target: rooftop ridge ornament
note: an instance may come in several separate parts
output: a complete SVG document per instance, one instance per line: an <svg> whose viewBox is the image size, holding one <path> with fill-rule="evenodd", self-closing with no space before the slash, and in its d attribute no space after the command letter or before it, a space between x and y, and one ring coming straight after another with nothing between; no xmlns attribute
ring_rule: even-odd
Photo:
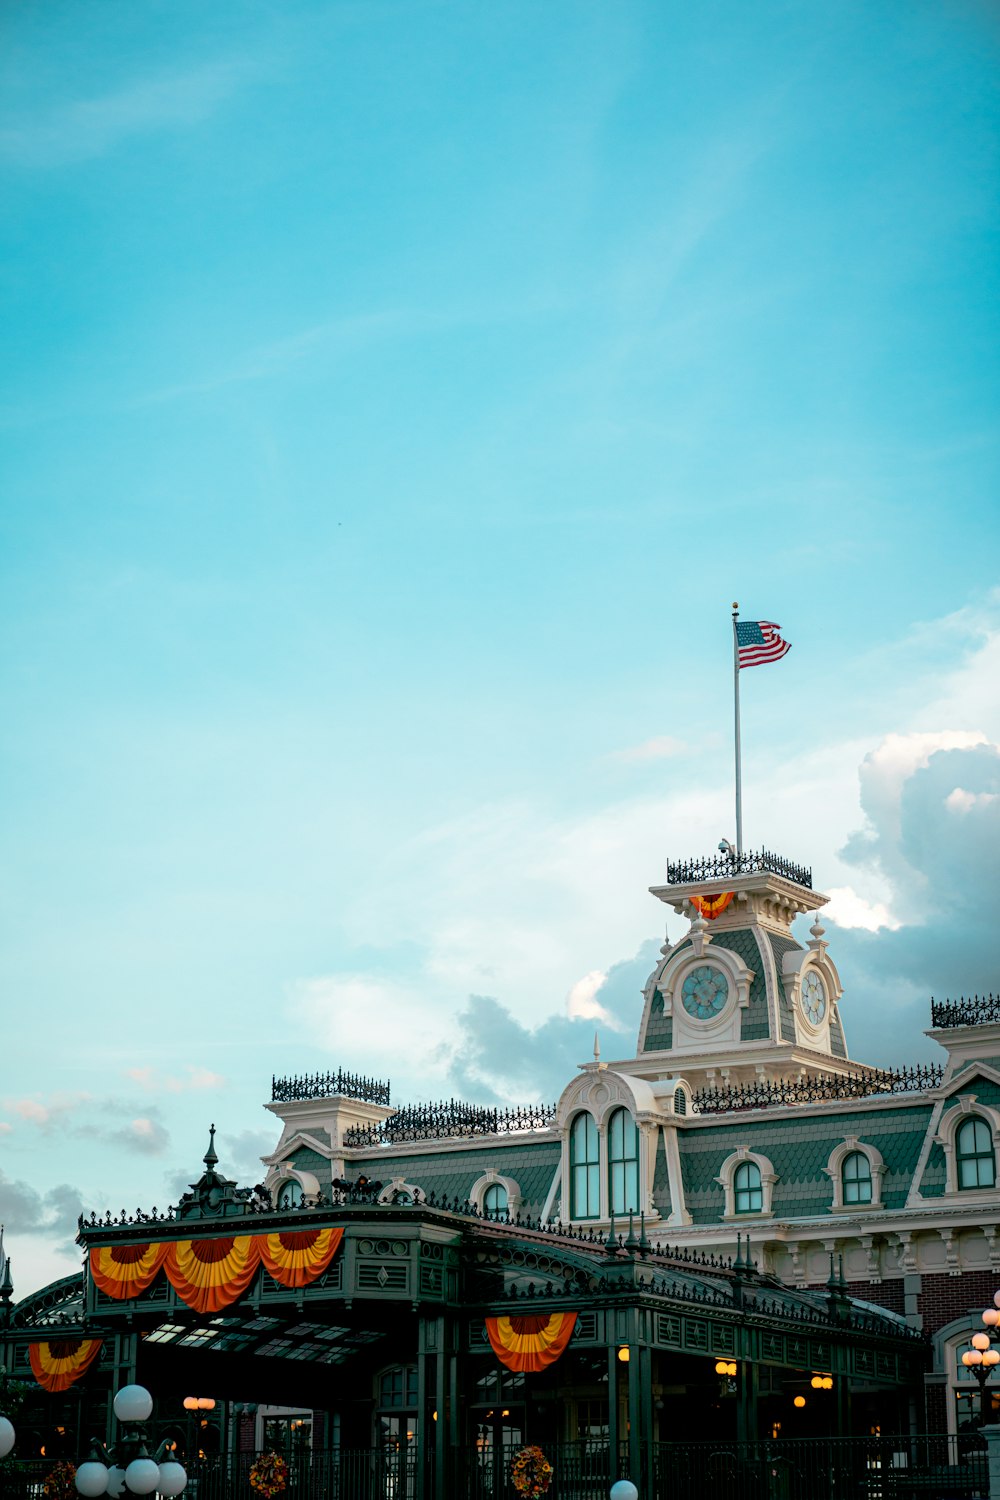
<svg viewBox="0 0 1000 1500"><path fill-rule="evenodd" d="M502 1108L473 1105L453 1100L405 1106L384 1121L349 1128L344 1135L344 1145L352 1147L367 1147L400 1142L489 1135L500 1135L551 1129L556 1113L556 1104L519 1105Z"/></svg>
<svg viewBox="0 0 1000 1500"><path fill-rule="evenodd" d="M1000 1022L1000 995L990 994L981 996L977 995L970 998L962 997L954 1001L947 999L941 1003L931 999L931 1028L942 1029L980 1025Z"/></svg>
<svg viewBox="0 0 1000 1500"><path fill-rule="evenodd" d="M390 1102L391 1082L349 1073L339 1069L335 1072L288 1076L280 1078L272 1076L272 1102L288 1102L335 1097L350 1097L364 1102L388 1106Z"/></svg>
<svg viewBox="0 0 1000 1500"><path fill-rule="evenodd" d="M693 1093L692 1102L701 1114L736 1112L834 1100L926 1091L941 1085L944 1069L942 1064L928 1064L898 1070L872 1069L859 1073L836 1076L808 1075L792 1080L760 1081L708 1087Z"/></svg>
<svg viewBox="0 0 1000 1500"><path fill-rule="evenodd" d="M758 851L725 852L667 863L667 882L671 885L700 884L706 881L727 880L737 875L770 873L812 890L812 869L800 865L772 851L762 849Z"/></svg>

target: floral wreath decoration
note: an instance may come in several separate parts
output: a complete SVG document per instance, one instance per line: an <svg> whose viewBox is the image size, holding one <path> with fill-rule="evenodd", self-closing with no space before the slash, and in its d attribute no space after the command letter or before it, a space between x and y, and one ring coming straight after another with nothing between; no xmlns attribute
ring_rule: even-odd
<svg viewBox="0 0 1000 1500"><path fill-rule="evenodd" d="M286 1489L289 1471L286 1460L276 1452L271 1451L260 1456L256 1461L250 1471L249 1480L252 1489L265 1500L271 1500Z"/></svg>
<svg viewBox="0 0 1000 1500"><path fill-rule="evenodd" d="M68 1461L58 1461L45 1479L41 1490L47 1500L76 1500L75 1476L76 1472L75 1465Z"/></svg>
<svg viewBox="0 0 1000 1500"><path fill-rule="evenodd" d="M553 1469L540 1447L533 1445L521 1449L512 1459L512 1478L515 1489L529 1500L536 1500L546 1494L551 1484Z"/></svg>

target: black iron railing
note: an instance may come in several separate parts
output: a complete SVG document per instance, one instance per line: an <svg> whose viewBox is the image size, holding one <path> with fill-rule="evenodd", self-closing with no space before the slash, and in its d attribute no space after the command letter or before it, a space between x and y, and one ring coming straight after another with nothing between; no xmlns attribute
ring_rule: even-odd
<svg viewBox="0 0 1000 1500"><path fill-rule="evenodd" d="M494 1426L486 1419L467 1447L446 1449L442 1474L435 1473L434 1446L423 1434L375 1449L304 1450L286 1455L289 1468L284 1500L414 1500L421 1493L429 1500L517 1500L510 1472L514 1455L525 1440L538 1443L553 1469L546 1500L606 1500L611 1485L619 1478L631 1478L644 1500L701 1500L720 1493L730 1500L936 1500L973 1500L990 1495L986 1445L980 1433L762 1439L746 1442L715 1440L639 1443L631 1454L628 1442L613 1445L605 1438L560 1443L535 1430L528 1437L515 1427L512 1413L509 1426ZM188 1463L189 1492L200 1500L244 1500L253 1493L248 1478L258 1454L244 1453ZM52 1459L4 1462L3 1500L37 1500L53 1465ZM672 1401L667 1396L659 1421L670 1424Z"/></svg>
<svg viewBox="0 0 1000 1500"><path fill-rule="evenodd" d="M944 1065L929 1064L896 1070L867 1070L862 1073L839 1076L808 1076L790 1080L766 1081L710 1087L694 1092L692 1102L701 1114L723 1113L873 1096L926 1091L941 1085Z"/></svg>
<svg viewBox="0 0 1000 1500"><path fill-rule="evenodd" d="M740 854L722 852L712 855L667 864L667 882L672 885L701 883L706 881L723 880L734 876L766 872L778 875L808 889L812 889L812 873L810 868L801 866L771 851L744 851Z"/></svg>
<svg viewBox="0 0 1000 1500"><path fill-rule="evenodd" d="M995 996L991 993L983 996L976 995L970 998L962 997L954 1001L948 999L942 1002L931 1000L932 1027L944 1029L1000 1022L1000 995Z"/></svg>
<svg viewBox="0 0 1000 1500"><path fill-rule="evenodd" d="M350 1074L339 1069L336 1073L301 1075L284 1078L272 1077L272 1102L288 1102L341 1096L386 1106L390 1105L390 1083L363 1076Z"/></svg>
<svg viewBox="0 0 1000 1500"><path fill-rule="evenodd" d="M345 1146L365 1147L448 1138L514 1134L549 1129L555 1117L556 1104L525 1105L502 1108L484 1107L450 1100L409 1106L399 1110L383 1122L349 1128L344 1135Z"/></svg>

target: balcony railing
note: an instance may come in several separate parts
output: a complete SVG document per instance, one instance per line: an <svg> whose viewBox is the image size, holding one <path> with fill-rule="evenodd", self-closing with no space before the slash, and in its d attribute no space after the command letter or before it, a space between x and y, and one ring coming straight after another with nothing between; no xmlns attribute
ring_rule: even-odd
<svg viewBox="0 0 1000 1500"><path fill-rule="evenodd" d="M770 851L761 850L716 854L667 864L667 882L671 885L698 884L707 881L725 880L735 876L760 873L772 873L808 889L812 889L812 871Z"/></svg>
<svg viewBox="0 0 1000 1500"><path fill-rule="evenodd" d="M353 1127L344 1133L345 1146L366 1147L413 1141L425 1141L449 1138L510 1134L550 1129L555 1116L556 1104L521 1105L504 1108L483 1107L450 1100L404 1107L384 1121L370 1125Z"/></svg>
<svg viewBox="0 0 1000 1500"><path fill-rule="evenodd" d="M341 1096L386 1106L390 1105L390 1083L348 1073L338 1069L337 1073L302 1075L283 1078L272 1077L272 1102L289 1102Z"/></svg>
<svg viewBox="0 0 1000 1500"><path fill-rule="evenodd" d="M766 1081L706 1088L693 1093L693 1104L701 1114L735 1112L873 1096L926 1091L941 1085L944 1065L929 1064L896 1070L871 1069L863 1073L840 1076L807 1076L790 1080Z"/></svg>
<svg viewBox="0 0 1000 1500"><path fill-rule="evenodd" d="M954 1001L947 999L941 1003L931 999L932 1027L944 1029L979 1025L1000 1022L1000 997L991 994L982 996L976 995L970 998L962 997Z"/></svg>

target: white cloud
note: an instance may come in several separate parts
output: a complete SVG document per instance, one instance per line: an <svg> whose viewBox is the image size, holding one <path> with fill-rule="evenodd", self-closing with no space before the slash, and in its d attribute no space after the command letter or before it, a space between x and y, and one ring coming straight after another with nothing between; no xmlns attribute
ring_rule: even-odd
<svg viewBox="0 0 1000 1500"><path fill-rule="evenodd" d="M867 901L849 886L831 888L828 893L830 899L823 911L823 919L828 918L844 929L860 928L869 931L876 931L883 928L894 930L902 924L894 917L885 903Z"/></svg>
<svg viewBox="0 0 1000 1500"><path fill-rule="evenodd" d="M56 167L99 157L133 135L169 128L190 128L214 112L241 84L249 71L244 63L228 62L200 66L185 72L140 79L103 96L73 101L32 119L24 125L0 130L0 157L20 165L35 168Z"/></svg>
<svg viewBox="0 0 1000 1500"><path fill-rule="evenodd" d="M444 1069L434 1062L432 1054L440 1039L439 1028L429 1021L427 1002L418 988L364 975L336 974L296 982L290 987L287 1009L297 1018L316 1045L324 1047L350 1071L367 1071L383 1077L400 1071L440 1081Z"/></svg>
<svg viewBox="0 0 1000 1500"><path fill-rule="evenodd" d="M968 814L976 808L985 806L997 800L997 794L986 792L974 793L962 788L954 788L945 799L945 806L951 811L961 815Z"/></svg>
<svg viewBox="0 0 1000 1500"><path fill-rule="evenodd" d="M140 1085L144 1092L165 1092L175 1094L187 1091L198 1091L225 1087L227 1082L224 1076L201 1066L187 1065L187 1078L181 1078L170 1074L162 1075L148 1065L123 1069L123 1076Z"/></svg>
<svg viewBox="0 0 1000 1500"><path fill-rule="evenodd" d="M575 982L567 994L565 1008L567 1016L572 1019L594 1019L614 1023L608 1012L596 997L606 980L606 972L600 969L591 971Z"/></svg>
<svg viewBox="0 0 1000 1500"><path fill-rule="evenodd" d="M686 741L670 735L665 735L652 738L636 746L613 752L612 758L628 763L670 758L686 754L691 748Z"/></svg>

